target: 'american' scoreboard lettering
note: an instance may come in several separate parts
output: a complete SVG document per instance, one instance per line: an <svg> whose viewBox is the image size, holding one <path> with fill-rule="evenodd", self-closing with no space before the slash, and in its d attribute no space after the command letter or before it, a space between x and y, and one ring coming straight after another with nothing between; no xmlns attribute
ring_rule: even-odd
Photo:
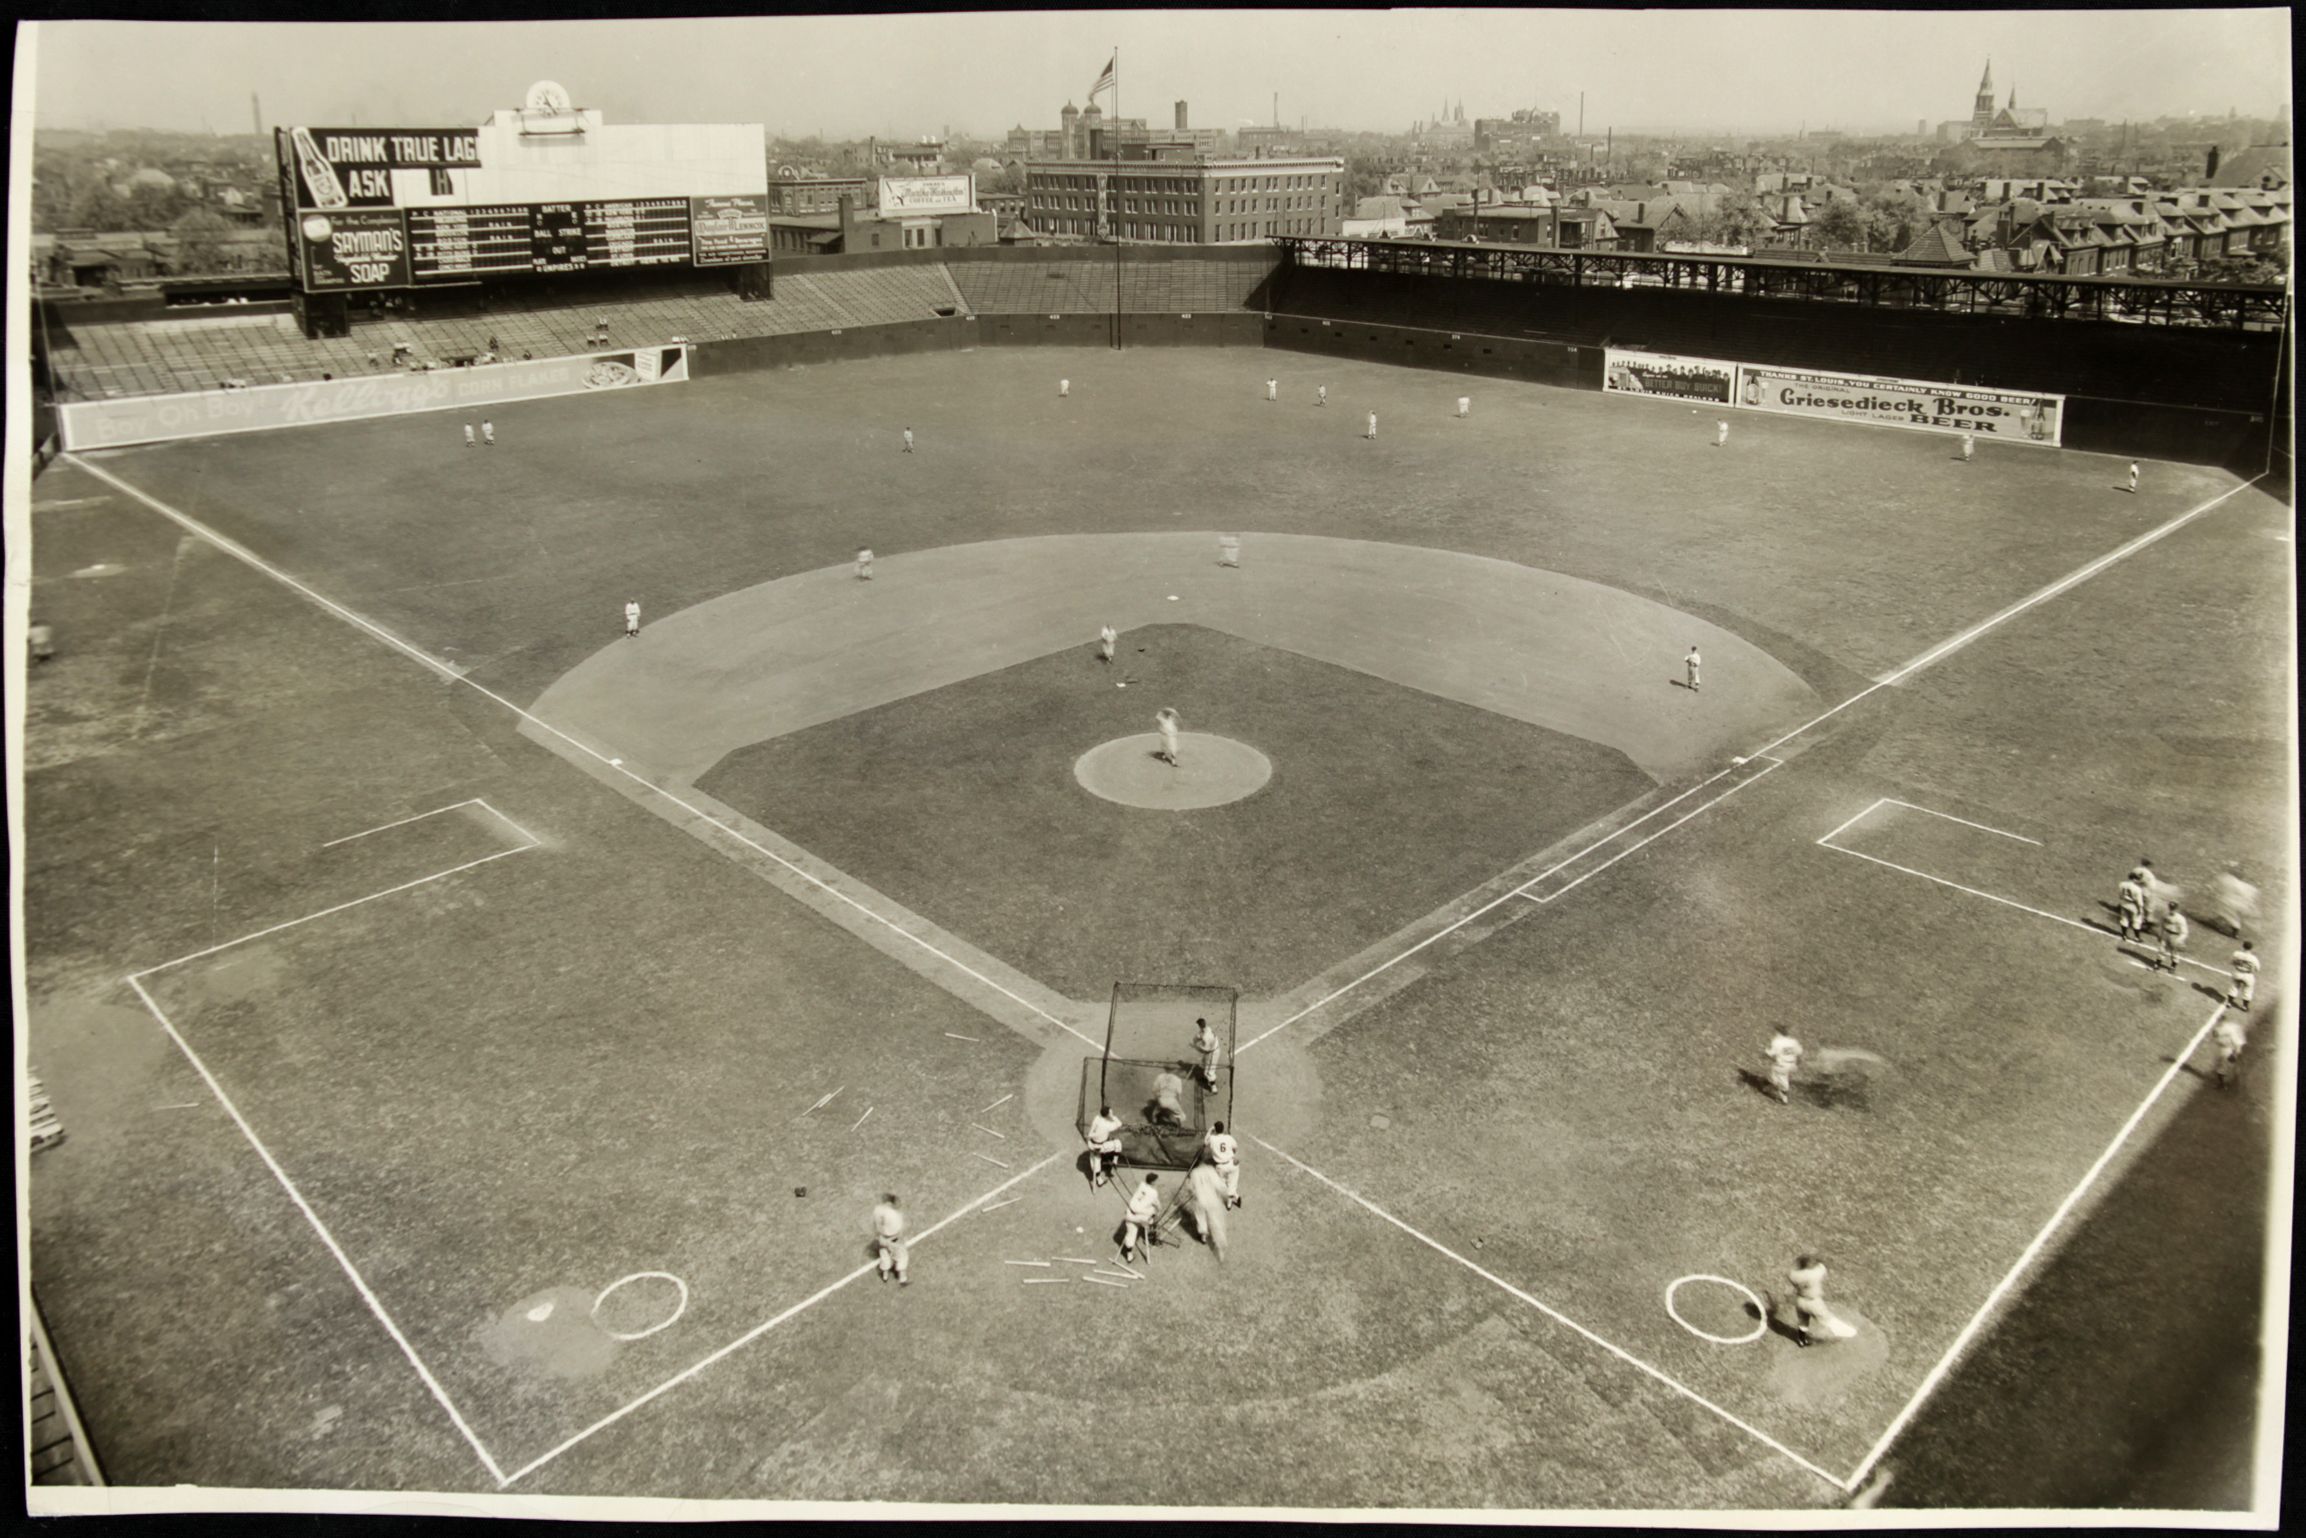
<svg viewBox="0 0 2306 1538"><path fill-rule="evenodd" d="M313 290L375 288L500 276L656 266L740 264L768 259L766 197L739 195L711 197L655 197L579 202L307 211L301 218L306 287ZM404 260L377 259L387 247L406 251Z"/></svg>

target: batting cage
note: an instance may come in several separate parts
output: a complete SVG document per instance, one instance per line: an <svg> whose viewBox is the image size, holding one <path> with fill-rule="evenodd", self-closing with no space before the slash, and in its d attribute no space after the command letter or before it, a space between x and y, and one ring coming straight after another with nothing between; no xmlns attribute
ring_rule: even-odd
<svg viewBox="0 0 2306 1538"><path fill-rule="evenodd" d="M1104 1055L1084 1060L1076 1125L1083 1133L1105 1105L1120 1122L1121 1164L1148 1169L1185 1170L1195 1164L1211 1124L1231 1120L1238 990L1212 985L1116 983L1113 990Z"/></svg>

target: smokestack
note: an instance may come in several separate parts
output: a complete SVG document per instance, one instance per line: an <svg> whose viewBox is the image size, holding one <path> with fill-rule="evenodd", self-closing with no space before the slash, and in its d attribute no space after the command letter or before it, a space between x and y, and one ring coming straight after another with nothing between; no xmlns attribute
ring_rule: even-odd
<svg viewBox="0 0 2306 1538"><path fill-rule="evenodd" d="M1177 132L1184 132L1188 130L1188 103L1183 100L1179 100L1174 103L1174 126Z"/></svg>
<svg viewBox="0 0 2306 1538"><path fill-rule="evenodd" d="M261 137L264 131L258 93L251 91L252 132Z"/></svg>
<svg viewBox="0 0 2306 1538"><path fill-rule="evenodd" d="M1584 131L1585 103L1585 93L1581 90L1579 97L1578 120L1578 133L1581 138Z"/></svg>
<svg viewBox="0 0 2306 1538"><path fill-rule="evenodd" d="M1273 97L1273 125L1277 130L1282 126L1278 110L1278 94L1276 90Z"/></svg>

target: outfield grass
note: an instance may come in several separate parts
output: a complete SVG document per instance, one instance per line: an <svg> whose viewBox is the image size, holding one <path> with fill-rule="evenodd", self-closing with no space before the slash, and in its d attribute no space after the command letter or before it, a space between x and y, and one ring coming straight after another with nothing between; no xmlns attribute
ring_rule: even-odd
<svg viewBox="0 0 2306 1538"><path fill-rule="evenodd" d="M1165 1251L1144 1285L1026 1288L1004 1260L1091 1242L1116 1212L1067 1173L1079 1040L999 1023L737 864L640 785L571 773L500 705L429 672L65 465L43 477L38 527L38 603L60 636L28 703L27 951L33 1057L72 1132L33 1182L34 1282L112 1475L128 1482L489 1490L495 1486L247 1141L118 980L126 973L509 846L476 817L326 851L329 839L480 795L541 846L160 975L152 990L509 1471L857 1266L865 1206L893 1186L926 1223L1052 1154L1010 1207L960 1220L920 1248L915 1288L852 1283L522 1479L519 1490L720 1497L1594 1507L1818 1505L1833 1486L1254 1142L1234 1257ZM2229 857L2256 861L2272 907L2285 806L2281 507L2252 492L1779 750L1788 763L1544 906L1522 899L1242 1056L1243 1127L1835 1473L1855 1464L2208 1012L2194 981L2150 978L2094 935L1817 846L1823 833L1889 796L2038 838L2022 857L1892 814L1839 842L2084 921L2136 854L2198 887ZM1726 451L1679 408L1482 382L1469 422L1448 417L1458 379L1249 353L987 353L768 374L502 410L498 450L465 452L449 416L356 424L101 455L101 463L522 703L613 639L628 594L657 615L847 557L1038 533L1224 527L1436 545L1637 590L1764 646L1830 702L2230 484L2219 473L2158 465L2132 499L2099 457L2013 449L1961 467L1938 438L1789 421L1745 427ZM1133 971L1285 989L1642 793L1647 782L1616 754L1208 630L1155 626L1143 657L1195 728L1242 736L1276 760L1265 791L1205 814L1131 813L1074 787L1071 759L1153 708L1064 653L745 749L704 783L776 832L1043 981L1091 998ZM1664 1314L1664 1285L1696 1271L1770 1285L1804 1246L1829 1252L1836 1296L1869 1323L1862 1353L1705 1345ZM509 1310L655 1268L692 1284L680 1324L562 1374L506 1350ZM2159 1262L2148 1229L2111 1247L2138 1280L2118 1329L2092 1334L2090 1288L2045 1291L2061 1376L2086 1387L2211 1273ZM1980 1436L2060 1478L1980 1480L1980 1490L2067 1492L2108 1455L2084 1433L2002 1424L1957 1402L1917 1421L1916 1466L1940 1492ZM1772 1106L1738 1077L1776 1026L1891 1064L1870 1104ZM2181 1074L2131 1150L2213 1109ZM799 1114L836 1085L865 1127ZM1698 1293L1690 1317L1726 1334L1735 1305ZM2209 1180L2259 1146L2245 1136L2188 1174Z"/></svg>

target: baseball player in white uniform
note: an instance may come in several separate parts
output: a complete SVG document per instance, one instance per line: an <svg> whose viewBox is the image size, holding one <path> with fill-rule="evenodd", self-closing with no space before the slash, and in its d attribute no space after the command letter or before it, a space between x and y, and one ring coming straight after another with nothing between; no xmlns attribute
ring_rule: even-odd
<svg viewBox="0 0 2306 1538"><path fill-rule="evenodd" d="M624 633L627 638L636 637L640 631L640 606L637 599L629 599L624 608L625 628Z"/></svg>
<svg viewBox="0 0 2306 1538"><path fill-rule="evenodd" d="M1217 1082L1216 1064L1220 1042L1218 1036L1205 1018L1196 1018L1196 1031L1192 1039L1192 1045L1199 1058L1199 1074L1205 1085L1214 1088Z"/></svg>
<svg viewBox="0 0 2306 1538"><path fill-rule="evenodd" d="M2244 940L2229 960L2230 984L2226 999L2229 1008L2247 1012L2253 1005L2256 978L2260 967L2260 958L2255 954L2253 942Z"/></svg>
<svg viewBox="0 0 2306 1538"><path fill-rule="evenodd" d="M884 1282L893 1275L900 1285L909 1285L909 1247L904 1243L905 1221L895 1194L885 1193L873 1210L872 1219L878 1273Z"/></svg>
<svg viewBox="0 0 2306 1538"><path fill-rule="evenodd" d="M1084 1139L1090 1154L1089 1164L1093 1188L1104 1184L1113 1165L1122 1151L1122 1143L1118 1135L1124 1123L1112 1113L1111 1105L1103 1105L1084 1131Z"/></svg>
<svg viewBox="0 0 2306 1538"><path fill-rule="evenodd" d="M1790 1103L1790 1081L1802 1058L1804 1049L1798 1040L1781 1031L1775 1034L1765 1050L1770 1063L1768 1079L1781 1105Z"/></svg>
<svg viewBox="0 0 2306 1538"><path fill-rule="evenodd" d="M1239 1194L1239 1155L1237 1139L1227 1130L1227 1124L1221 1121L1214 1124L1205 1141L1208 1163L1214 1167L1223 1184L1225 1206L1237 1209L1241 1204Z"/></svg>
<svg viewBox="0 0 2306 1538"><path fill-rule="evenodd" d="M1164 708L1157 712L1155 720L1163 744L1159 754L1175 768L1179 763L1179 740L1181 721L1174 709Z"/></svg>
<svg viewBox="0 0 2306 1538"><path fill-rule="evenodd" d="M1148 1171L1140 1185L1131 1192L1124 1218L1121 1257L1124 1262L1134 1260L1137 1245L1159 1213L1162 1203L1162 1197L1157 1185L1158 1175Z"/></svg>

